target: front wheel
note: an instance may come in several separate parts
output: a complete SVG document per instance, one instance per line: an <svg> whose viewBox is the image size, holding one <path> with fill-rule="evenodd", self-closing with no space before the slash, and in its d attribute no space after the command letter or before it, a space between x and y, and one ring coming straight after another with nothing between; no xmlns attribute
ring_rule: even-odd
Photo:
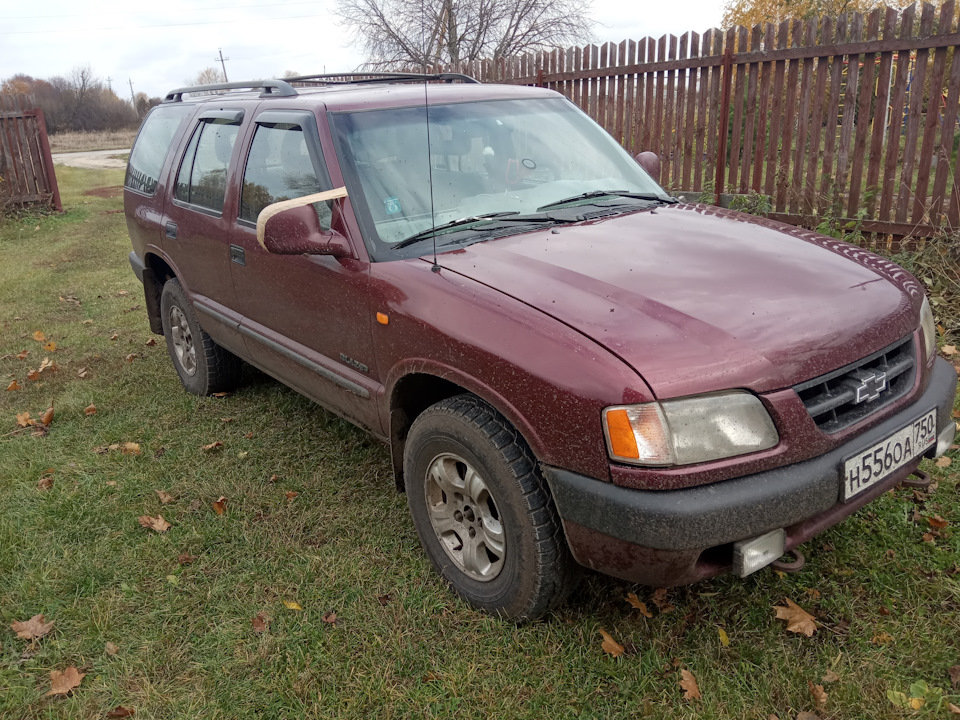
<svg viewBox="0 0 960 720"><path fill-rule="evenodd" d="M407 438L404 457L405 486L410 510L422 545L438 573L471 605L494 615L519 622L532 621L560 604L575 586L579 571L567 548L553 501L530 449L509 422L493 408L473 395L461 395L441 401L427 409L414 421Z"/></svg>
<svg viewBox="0 0 960 720"><path fill-rule="evenodd" d="M194 394L204 395L231 390L239 384L242 363L237 357L217 344L201 327L182 287L176 277L165 282L161 296L161 316L163 332L171 359L185 389Z"/></svg>

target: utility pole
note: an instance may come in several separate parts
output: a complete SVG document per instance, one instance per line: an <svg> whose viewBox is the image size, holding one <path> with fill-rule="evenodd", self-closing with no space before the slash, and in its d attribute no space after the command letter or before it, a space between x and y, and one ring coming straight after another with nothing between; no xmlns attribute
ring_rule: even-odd
<svg viewBox="0 0 960 720"><path fill-rule="evenodd" d="M225 67L225 62L231 59L228 57L224 58L222 53L222 49L218 48L219 58L214 58L215 61L219 60L223 71L224 82L229 82L228 79Z"/></svg>
<svg viewBox="0 0 960 720"><path fill-rule="evenodd" d="M129 87L130 87L132 105L136 111L136 100L131 78L128 78Z"/></svg>
<svg viewBox="0 0 960 720"><path fill-rule="evenodd" d="M112 91L112 77L108 76L106 79L108 85L108 89L111 93Z"/></svg>

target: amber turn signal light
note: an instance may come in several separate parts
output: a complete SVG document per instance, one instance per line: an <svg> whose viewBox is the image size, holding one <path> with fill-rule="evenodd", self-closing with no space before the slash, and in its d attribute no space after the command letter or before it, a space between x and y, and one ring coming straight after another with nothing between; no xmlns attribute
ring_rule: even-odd
<svg viewBox="0 0 960 720"><path fill-rule="evenodd" d="M381 324L386 326L389 322L389 318L386 314L381 312L377 312L376 315L377 321Z"/></svg>

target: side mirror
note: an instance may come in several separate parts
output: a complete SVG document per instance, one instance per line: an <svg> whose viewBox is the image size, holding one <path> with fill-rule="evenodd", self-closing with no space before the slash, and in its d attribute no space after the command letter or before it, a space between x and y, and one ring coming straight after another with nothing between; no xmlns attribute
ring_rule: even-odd
<svg viewBox="0 0 960 720"><path fill-rule="evenodd" d="M257 232L258 241L269 253L285 255L327 255L340 258L351 255L351 249L346 239L338 232L321 228L317 213L312 204L316 202L323 202L347 196L345 188L338 189L272 204L263 209L258 217Z"/></svg>
<svg viewBox="0 0 960 720"><path fill-rule="evenodd" d="M635 159L638 163L655 181L659 183L661 165L659 156L655 153L651 151L645 151L636 155Z"/></svg>

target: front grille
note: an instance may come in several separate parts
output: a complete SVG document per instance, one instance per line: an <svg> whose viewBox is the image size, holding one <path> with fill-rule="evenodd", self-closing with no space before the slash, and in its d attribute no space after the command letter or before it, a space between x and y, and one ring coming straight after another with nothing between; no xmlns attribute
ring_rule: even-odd
<svg viewBox="0 0 960 720"><path fill-rule="evenodd" d="M820 430L826 433L835 433L864 419L906 394L913 385L915 375L916 363L912 336L908 336L887 348L849 365L793 387Z"/></svg>

